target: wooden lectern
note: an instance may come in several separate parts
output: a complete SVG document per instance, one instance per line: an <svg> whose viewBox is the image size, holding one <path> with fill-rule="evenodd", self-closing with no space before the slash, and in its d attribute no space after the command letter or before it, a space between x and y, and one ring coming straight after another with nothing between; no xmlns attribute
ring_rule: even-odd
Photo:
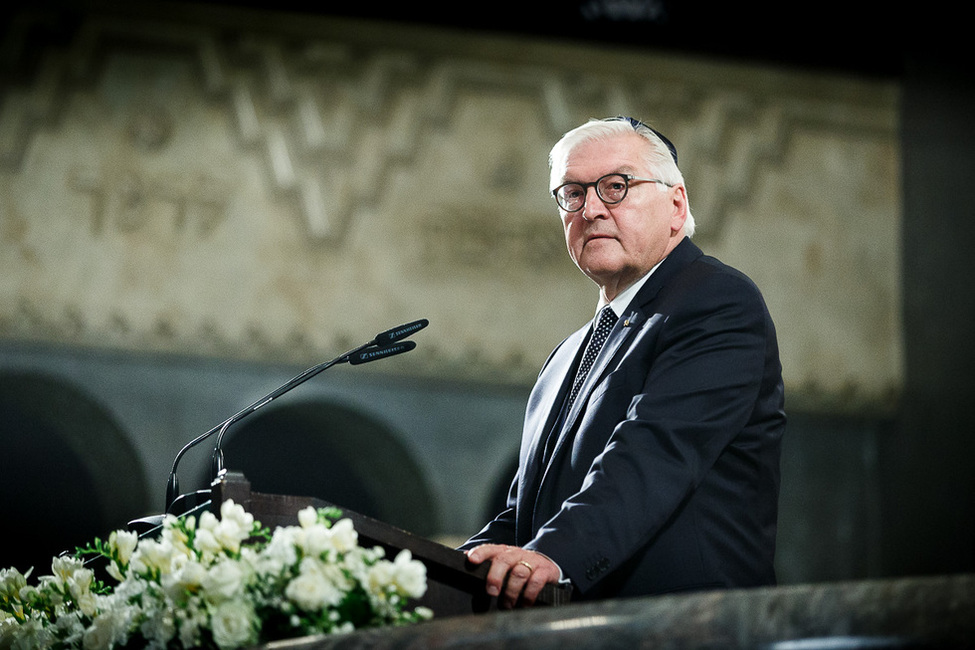
<svg viewBox="0 0 975 650"><path fill-rule="evenodd" d="M227 472L211 486L211 509L218 517L221 504L229 498L240 505L266 527L273 529L279 526L298 525L297 512L306 507L335 507L342 511L344 517L351 519L363 546L382 546L386 551L387 557L392 558L403 549L408 549L414 558L426 565L428 587L425 596L414 603L431 608L437 618L493 611L497 610L496 599L486 595L485 586L488 566L468 564L464 553L339 506L311 497L268 494L251 491L250 482L240 472ZM541 605L563 605L569 602L572 588L547 584L536 602Z"/></svg>

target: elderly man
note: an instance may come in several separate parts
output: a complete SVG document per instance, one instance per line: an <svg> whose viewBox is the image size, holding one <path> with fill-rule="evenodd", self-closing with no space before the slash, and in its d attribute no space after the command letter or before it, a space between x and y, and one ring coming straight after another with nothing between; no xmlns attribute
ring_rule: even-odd
<svg viewBox="0 0 975 650"><path fill-rule="evenodd" d="M694 226L674 146L658 132L632 117L591 121L566 134L551 151L551 182L572 260L600 289L596 318L560 344L549 357L529 398L517 472L510 489L506 509L462 546L472 563L490 562L486 590L504 607L533 604L543 585L565 579L574 586L574 598L585 600L773 584L781 437L785 426L783 385L774 326L759 290L745 275L706 255L690 240Z"/></svg>

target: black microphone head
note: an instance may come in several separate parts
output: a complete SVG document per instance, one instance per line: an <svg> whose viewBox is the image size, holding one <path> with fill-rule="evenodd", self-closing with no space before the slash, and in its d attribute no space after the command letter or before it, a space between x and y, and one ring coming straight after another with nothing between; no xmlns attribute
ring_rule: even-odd
<svg viewBox="0 0 975 650"><path fill-rule="evenodd" d="M384 358L409 351L416 347L415 341L403 341L390 345L369 348L354 354L349 359L350 365L357 365Z"/></svg>
<svg viewBox="0 0 975 650"><path fill-rule="evenodd" d="M407 337L424 328L430 323L427 319L421 319L388 330L376 335L375 340L376 345L383 346L393 343Z"/></svg>
<svg viewBox="0 0 975 650"><path fill-rule="evenodd" d="M177 474L174 469L170 476L167 485L165 501L165 510L167 511L179 495L179 487Z"/></svg>
<svg viewBox="0 0 975 650"><path fill-rule="evenodd" d="M216 446L211 457L211 480L215 480L225 472L225 459L222 447Z"/></svg>

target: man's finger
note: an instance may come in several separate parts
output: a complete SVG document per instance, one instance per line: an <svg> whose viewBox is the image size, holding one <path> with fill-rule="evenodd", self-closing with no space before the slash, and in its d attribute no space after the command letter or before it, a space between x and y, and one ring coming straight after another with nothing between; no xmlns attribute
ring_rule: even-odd
<svg viewBox="0 0 975 650"><path fill-rule="evenodd" d="M547 582L546 580L542 579L538 576L532 575L524 587L522 595L522 601L524 605L529 606L533 605L541 591Z"/></svg>
<svg viewBox="0 0 975 650"><path fill-rule="evenodd" d="M509 550L512 547L496 544L483 544L465 552L468 559L474 564L480 564L486 561L493 560L496 556Z"/></svg>
<svg viewBox="0 0 975 650"><path fill-rule="evenodd" d="M510 608L514 607L522 596L523 589L528 582L531 576L531 565L526 562L522 561L511 565L505 587L504 598L502 604L505 607Z"/></svg>
<svg viewBox="0 0 975 650"><path fill-rule="evenodd" d="M499 551L489 558L491 562L488 573L486 578L488 594L492 596L499 596L505 587L508 580L509 571L512 565L511 560L504 551Z"/></svg>
<svg viewBox="0 0 975 650"><path fill-rule="evenodd" d="M559 578L558 568L545 556L515 547L493 544L483 544L467 552L468 560L475 564L491 561L486 580L486 590L490 596L499 598L499 605L505 608L512 608L518 604L532 605L547 582L556 582Z"/></svg>

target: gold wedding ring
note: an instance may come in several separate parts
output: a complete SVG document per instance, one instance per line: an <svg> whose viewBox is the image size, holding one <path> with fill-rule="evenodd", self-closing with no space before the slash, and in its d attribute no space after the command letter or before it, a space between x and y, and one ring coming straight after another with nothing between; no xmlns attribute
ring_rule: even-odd
<svg viewBox="0 0 975 650"><path fill-rule="evenodd" d="M532 565L527 562L523 560L518 562L518 564L525 566L532 573L533 569Z"/></svg>

